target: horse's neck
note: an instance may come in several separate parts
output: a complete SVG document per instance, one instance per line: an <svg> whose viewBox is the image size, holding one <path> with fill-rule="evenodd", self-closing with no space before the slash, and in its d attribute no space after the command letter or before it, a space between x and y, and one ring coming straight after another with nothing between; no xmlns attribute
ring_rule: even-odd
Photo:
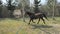
<svg viewBox="0 0 60 34"><path fill-rule="evenodd" d="M29 16L34 15L34 13L30 13L28 14Z"/></svg>
<svg viewBox="0 0 60 34"><path fill-rule="evenodd" d="M29 13L29 15L34 15L31 13Z"/></svg>

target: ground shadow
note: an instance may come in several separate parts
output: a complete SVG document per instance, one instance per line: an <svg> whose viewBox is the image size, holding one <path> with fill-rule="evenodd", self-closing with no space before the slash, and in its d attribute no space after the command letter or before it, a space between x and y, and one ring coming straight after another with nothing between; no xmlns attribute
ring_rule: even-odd
<svg viewBox="0 0 60 34"><path fill-rule="evenodd" d="M31 29L39 29L47 34L52 34L47 30L45 29L47 28L53 28L53 26L45 25L40 25L36 24L38 25L34 24L30 24L33 28Z"/></svg>
<svg viewBox="0 0 60 34"><path fill-rule="evenodd" d="M45 25L41 25L31 24L29 24L35 28L32 29L41 28L52 28L54 26Z"/></svg>
<svg viewBox="0 0 60 34"><path fill-rule="evenodd" d="M0 18L0 21L5 20L5 18Z"/></svg>

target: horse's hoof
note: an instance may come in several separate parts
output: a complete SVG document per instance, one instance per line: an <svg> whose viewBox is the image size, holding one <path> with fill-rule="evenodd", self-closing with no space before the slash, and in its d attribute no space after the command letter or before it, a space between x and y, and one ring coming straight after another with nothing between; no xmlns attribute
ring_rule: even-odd
<svg viewBox="0 0 60 34"><path fill-rule="evenodd" d="M44 23L45 25L45 22Z"/></svg>
<svg viewBox="0 0 60 34"><path fill-rule="evenodd" d="M35 23L34 21L33 23Z"/></svg>
<svg viewBox="0 0 60 34"><path fill-rule="evenodd" d="M28 25L30 24L29 22Z"/></svg>
<svg viewBox="0 0 60 34"><path fill-rule="evenodd" d="M45 24L45 23L44 22L44 24Z"/></svg>
<svg viewBox="0 0 60 34"><path fill-rule="evenodd" d="M39 24L39 22L36 23Z"/></svg>
<svg viewBox="0 0 60 34"><path fill-rule="evenodd" d="M37 24L39 24L38 22Z"/></svg>

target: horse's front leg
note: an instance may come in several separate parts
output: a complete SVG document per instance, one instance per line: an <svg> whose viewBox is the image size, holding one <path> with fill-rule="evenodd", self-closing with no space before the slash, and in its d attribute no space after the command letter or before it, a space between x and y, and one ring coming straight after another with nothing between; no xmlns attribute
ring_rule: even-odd
<svg viewBox="0 0 60 34"><path fill-rule="evenodd" d="M29 22L28 24L30 24L31 20L31 18Z"/></svg>
<svg viewBox="0 0 60 34"><path fill-rule="evenodd" d="M38 24L39 24L40 18L39 19L37 23Z"/></svg>
<svg viewBox="0 0 60 34"><path fill-rule="evenodd" d="M42 18L40 19L42 19L44 24L45 24L45 20Z"/></svg>
<svg viewBox="0 0 60 34"><path fill-rule="evenodd" d="M33 20L32 18L32 22L35 23Z"/></svg>

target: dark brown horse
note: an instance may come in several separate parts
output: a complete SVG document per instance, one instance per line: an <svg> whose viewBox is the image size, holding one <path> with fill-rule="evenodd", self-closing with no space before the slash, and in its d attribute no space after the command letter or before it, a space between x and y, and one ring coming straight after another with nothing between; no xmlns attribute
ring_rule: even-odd
<svg viewBox="0 0 60 34"><path fill-rule="evenodd" d="M32 21L35 19L39 19L37 25L39 23L40 19L42 19L44 24L45 24L45 19L44 21L43 17L47 19L48 20L45 14L43 13L33 13L26 11L26 14L29 15L30 19L29 23L27 24L30 24L31 20L34 24L36 22Z"/></svg>

